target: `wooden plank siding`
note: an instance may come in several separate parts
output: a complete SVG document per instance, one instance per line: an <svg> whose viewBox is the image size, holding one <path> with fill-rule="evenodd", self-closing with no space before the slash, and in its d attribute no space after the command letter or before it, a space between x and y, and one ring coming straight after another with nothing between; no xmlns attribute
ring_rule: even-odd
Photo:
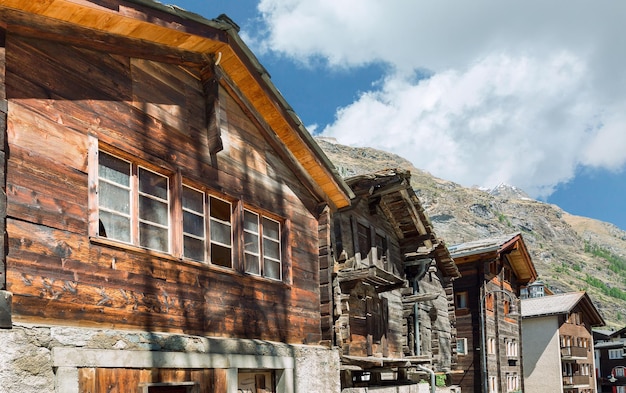
<svg viewBox="0 0 626 393"><path fill-rule="evenodd" d="M317 219L317 199L274 149L257 122L248 115L254 108L246 108L224 88L219 89L220 119L224 149L213 157L207 146L204 100L198 67L132 58L8 33L6 86L9 99L8 144L11 153L7 167L8 221L9 245L7 287L12 292L15 321L42 321L89 326L150 329L227 337L264 339L291 343L316 342L321 340ZM89 145L92 138L112 149L216 192L281 218L286 245L283 249L283 282L242 274L236 269L225 269L98 238L89 232Z"/></svg>

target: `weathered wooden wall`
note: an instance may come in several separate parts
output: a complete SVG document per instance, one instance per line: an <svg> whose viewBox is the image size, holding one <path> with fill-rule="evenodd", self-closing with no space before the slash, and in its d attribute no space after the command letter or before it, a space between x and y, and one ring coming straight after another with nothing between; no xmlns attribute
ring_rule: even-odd
<svg viewBox="0 0 626 393"><path fill-rule="evenodd" d="M315 199L264 136L264 131L244 103L221 87L219 99L224 150L212 157L207 144L204 101L198 68L142 59L90 49L96 43L73 37L73 45L7 33L6 44L6 85L8 100L8 146L10 150L7 175L8 211L8 289L14 293L14 316L16 320L176 331L218 336L256 338L288 342L319 342L320 336L318 243ZM285 219L285 234L289 240L284 257L283 283L194 263L88 237L88 146L92 138L238 200L244 201Z"/></svg>
<svg viewBox="0 0 626 393"><path fill-rule="evenodd" d="M371 355L398 358L403 356L403 348L406 343L406 332L401 293L400 288L378 294L372 293L363 286L357 285L355 288L341 291L337 287L334 294L336 311L335 331L338 335L337 340L345 355L360 356L366 356ZM378 215L370 215L367 202L361 201L351 209L335 214L334 226L335 236L335 254L339 260L337 269L346 268L364 268L373 265L399 276L404 276L403 267L403 257L394 230L381 211ZM367 325L368 321L355 315L366 315L366 310L355 309L355 304L347 305L360 296L364 297L361 302L365 308L367 296L378 298L386 304L385 336L383 340L374 340L374 345L368 349L367 340L367 333L372 327ZM386 265L377 256L373 235L371 248L367 250L360 250L356 230L357 223L361 223L369 228L374 228L377 233L384 236L387 242Z"/></svg>
<svg viewBox="0 0 626 393"><path fill-rule="evenodd" d="M6 209L7 205L6 188L6 171L7 149L6 143L7 123L7 114L8 106L6 98L6 92L4 84L0 84L0 250L5 250L6 244ZM6 52L5 50L6 30L0 27L0 80L4 80L6 64L5 57ZM0 290L6 289L6 257L5 252L0 252ZM2 316L0 316L0 326L2 323Z"/></svg>
<svg viewBox="0 0 626 393"><path fill-rule="evenodd" d="M482 345L480 338L481 337L480 328L480 316L479 312L480 290L482 283L482 279L479 273L483 272L482 268L479 270L476 265L459 265L459 270L462 277L454 281L454 289L455 293L466 291L468 292L468 308L464 309L456 308L456 319L457 339L463 338L467 339L467 355L458 355L457 360L456 371L453 375L453 383L461 386L462 391L481 391L481 349Z"/></svg>

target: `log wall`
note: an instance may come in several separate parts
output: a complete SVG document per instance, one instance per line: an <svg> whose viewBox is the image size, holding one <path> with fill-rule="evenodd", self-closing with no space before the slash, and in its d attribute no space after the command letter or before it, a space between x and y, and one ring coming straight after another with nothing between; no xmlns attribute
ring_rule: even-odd
<svg viewBox="0 0 626 393"><path fill-rule="evenodd" d="M317 202L269 141L259 122L253 119L245 103L219 88L219 113L224 149L213 156L207 143L205 99L200 81L200 67L176 65L89 49L95 43L73 39L73 45L8 34L6 41L6 91L8 102L7 225L8 231L7 288L14 293L14 320L30 322L44 321L79 325L171 331L226 337L255 338L287 342L319 342L320 336L318 241L315 206ZM236 269L226 270L96 238L89 232L89 144L92 139L241 202L282 218L288 243L284 248L282 283L242 274Z"/></svg>

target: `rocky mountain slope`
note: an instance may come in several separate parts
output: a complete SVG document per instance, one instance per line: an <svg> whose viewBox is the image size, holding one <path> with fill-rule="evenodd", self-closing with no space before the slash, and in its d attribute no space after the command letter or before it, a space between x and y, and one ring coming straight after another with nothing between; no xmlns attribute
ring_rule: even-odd
<svg viewBox="0 0 626 393"><path fill-rule="evenodd" d="M355 148L341 145L330 139L316 138L319 144L344 178L387 168L403 168L411 171L413 186L433 224L437 234L449 245L514 232L521 232L523 236L540 277L554 293L586 289L607 323L607 327L621 328L626 326L626 232L611 224L588 218L571 215L556 206L531 199L522 190L503 184L490 191L464 187L452 182L440 179L416 168L406 159L390 153L370 148Z"/></svg>

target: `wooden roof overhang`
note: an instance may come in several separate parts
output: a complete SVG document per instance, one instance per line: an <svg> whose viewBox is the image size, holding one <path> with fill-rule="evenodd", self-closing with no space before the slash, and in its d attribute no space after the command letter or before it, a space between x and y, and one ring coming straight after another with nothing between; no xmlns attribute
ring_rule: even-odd
<svg viewBox="0 0 626 393"><path fill-rule="evenodd" d="M238 27L226 17L216 20L209 20L172 6L166 6L151 0L110 1L100 0L0 0L0 22L7 30L42 38L62 40L73 45L90 39L98 43L99 47L119 50L120 46L132 44L134 53L141 53L148 59L157 59L183 65L203 66L209 61L219 61L219 68L238 88L293 157L310 189L321 199L337 209L349 206L353 194L338 174L330 161L315 142L293 110L270 80L270 76L238 35Z"/></svg>
<svg viewBox="0 0 626 393"><path fill-rule="evenodd" d="M585 321L588 321L591 327L598 327L603 326L606 324L603 318L591 300L588 294L585 292L578 304L585 316Z"/></svg>
<svg viewBox="0 0 626 393"><path fill-rule="evenodd" d="M506 256L516 277L521 284L526 284L535 280L538 276L537 272L526 247L521 234L517 233L505 237L474 242L453 247L451 254L454 261L457 265L493 260Z"/></svg>
<svg viewBox="0 0 626 393"><path fill-rule="evenodd" d="M367 198L371 212L378 205L396 232L402 252L406 262L417 259L430 258L435 259L440 270L444 272L448 277L459 278L460 274L444 243L436 235L432 225L410 183L411 171L400 169L388 169L381 171L346 179L346 183L351 187L356 197Z"/></svg>
<svg viewBox="0 0 626 393"><path fill-rule="evenodd" d="M406 282L404 279L382 269L374 265L363 268L356 268L344 269L337 272L337 279L340 284L346 284L349 286L358 282L363 282L373 286L377 293L385 292L405 286Z"/></svg>

